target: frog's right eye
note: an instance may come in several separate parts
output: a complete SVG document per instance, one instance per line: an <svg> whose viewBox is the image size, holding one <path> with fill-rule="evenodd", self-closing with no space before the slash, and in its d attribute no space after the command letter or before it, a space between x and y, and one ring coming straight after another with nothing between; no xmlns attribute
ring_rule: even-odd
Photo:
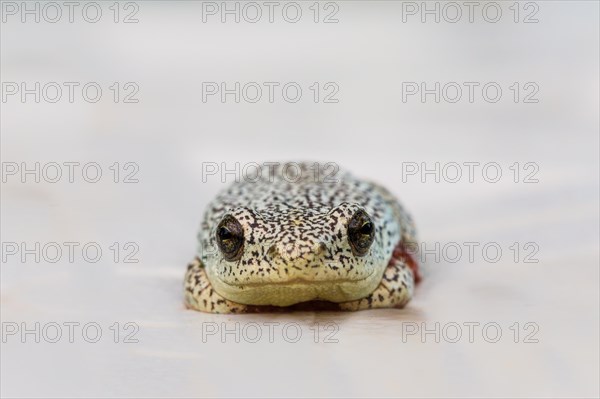
<svg viewBox="0 0 600 399"><path fill-rule="evenodd" d="M217 244L225 260L230 261L235 261L240 259L243 251L244 238L243 229L240 223L233 216L227 215L222 220L217 227L216 232L216 236Z"/></svg>

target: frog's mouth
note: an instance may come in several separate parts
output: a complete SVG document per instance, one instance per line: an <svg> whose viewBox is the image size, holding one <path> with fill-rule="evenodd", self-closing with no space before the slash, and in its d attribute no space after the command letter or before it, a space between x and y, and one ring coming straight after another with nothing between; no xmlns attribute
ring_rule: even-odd
<svg viewBox="0 0 600 399"><path fill-rule="evenodd" d="M316 285L338 284L350 282L359 283L363 281L368 279L373 273L372 271L368 276L356 279L352 279L348 278L344 279L319 280L317 281L299 277L284 281L266 282L235 283L222 282L225 284L232 287L263 287L269 285L291 285L295 284Z"/></svg>
<svg viewBox="0 0 600 399"><path fill-rule="evenodd" d="M382 278L382 273L373 272L365 277L358 279L335 279L319 281L313 281L302 278L295 278L291 280L274 282L257 282L236 284L228 283L209 273L208 276L214 289L225 298L238 303L249 305L261 305L288 306L311 301L344 302L363 298L375 290Z"/></svg>

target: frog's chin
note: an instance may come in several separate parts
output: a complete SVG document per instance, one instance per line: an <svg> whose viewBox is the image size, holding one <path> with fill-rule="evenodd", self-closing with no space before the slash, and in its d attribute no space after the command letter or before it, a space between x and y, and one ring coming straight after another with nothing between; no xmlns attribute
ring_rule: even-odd
<svg viewBox="0 0 600 399"><path fill-rule="evenodd" d="M382 273L372 273L366 277L358 280L342 279L326 281L311 281L303 279L296 279L288 281L272 283L268 282L243 285L235 285L229 284L215 276L209 275L209 279L216 292L228 300L247 305L259 305L288 306L303 302L316 300L334 302L338 303L356 300L367 296L376 289L382 278Z"/></svg>

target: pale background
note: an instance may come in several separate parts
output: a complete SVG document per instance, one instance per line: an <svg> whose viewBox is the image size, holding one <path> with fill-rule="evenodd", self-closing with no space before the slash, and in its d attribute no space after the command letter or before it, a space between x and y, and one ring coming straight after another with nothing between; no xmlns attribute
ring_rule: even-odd
<svg viewBox="0 0 600 399"><path fill-rule="evenodd" d="M107 174L112 163L136 162L140 167L138 184L114 184L107 178L98 183L22 183L14 177L2 186L2 242L99 242L106 252L100 262L23 263L13 256L1 265L1 322L98 322L106 335L97 345L84 342L37 343L10 336L1 348L1 393L3 397L324 396L404 396L435 397L480 396L597 397L599 393L599 101L599 7L596 1L539 1L538 24L515 24L507 13L498 24L478 23L420 23L417 16L402 23L402 2L339 1L338 24L314 24L307 13L299 24L276 23L202 23L201 2L139 2L138 24L112 24L110 13L98 23L21 23L13 17L1 26L1 78L2 82L100 81L106 93L100 102L21 103L11 99L1 105L2 162L98 162ZM407 309L346 313L226 316L191 312L182 307L182 276L195 250L195 233L205 205L222 186L218 179L201 180L202 162L259 162L290 159L330 160L392 189L414 215L423 243L499 242L505 251L499 263L460 261L456 263L428 261L429 274ZM338 82L339 104L312 104L307 90L300 103L202 103L202 81L297 81L306 88L313 82ZM506 90L501 101L492 105L479 98L472 104L401 102L402 81L497 81ZM507 176L494 185L477 178L475 183L401 181L401 162L470 162L499 162ZM201 337L203 322L226 322L228 327L251 321L298 322L304 333L299 343L288 343L280 336L256 344ZM480 335L454 343L412 337L402 342L402 328L404 323L497 322L504 333L499 343L486 343ZM138 104L114 104L106 87L115 81L139 84ZM507 87L513 82L537 82L539 104L513 104ZM538 184L512 183L508 165L535 161L539 165ZM108 245L133 241L140 247L138 264L114 263ZM137 322L139 343L113 343L109 326L116 322ZM309 329L315 322L339 324L338 343L314 343ZM538 263L515 263L508 246L532 241L539 245ZM511 324L537 323L539 343L512 342ZM505 13L512 2L501 2Z"/></svg>

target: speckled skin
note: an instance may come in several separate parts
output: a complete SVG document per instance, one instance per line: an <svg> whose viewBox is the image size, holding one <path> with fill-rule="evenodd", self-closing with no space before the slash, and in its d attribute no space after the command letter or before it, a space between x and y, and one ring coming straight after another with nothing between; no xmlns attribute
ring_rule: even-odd
<svg viewBox="0 0 600 399"><path fill-rule="evenodd" d="M271 174L266 173L257 181L242 181L234 184L219 194L208 206L198 235L199 245L196 258L189 264L185 278L185 302L187 307L205 312L220 313L239 313L265 311L283 311L299 309L356 310L387 307L402 307L412 298L415 281L420 280L417 264L405 248L416 248L416 232L411 218L399 203L387 190L373 183L358 179L345 172L338 172L334 177L315 172L314 164L300 164L301 173L295 176L283 167L274 168ZM218 223L227 215L233 216L243 227L244 244L240 258L234 261L227 261L217 246L216 232ZM371 217L375 233L373 242L365 256L355 256L350 245L347 232L349 219L360 208Z"/></svg>

